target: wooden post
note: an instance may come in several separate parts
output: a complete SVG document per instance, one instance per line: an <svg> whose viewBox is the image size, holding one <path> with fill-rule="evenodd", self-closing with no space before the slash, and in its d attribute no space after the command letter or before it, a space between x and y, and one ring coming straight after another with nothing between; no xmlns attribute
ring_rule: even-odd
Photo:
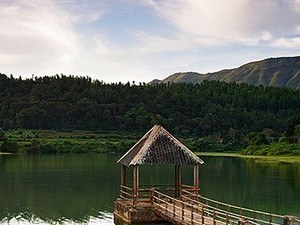
<svg viewBox="0 0 300 225"><path fill-rule="evenodd" d="M199 164L195 164L194 167L194 194L198 195L199 193Z"/></svg>
<svg viewBox="0 0 300 225"><path fill-rule="evenodd" d="M152 187L150 190L150 202L152 206L154 202L154 190Z"/></svg>
<svg viewBox="0 0 300 225"><path fill-rule="evenodd" d="M123 196L123 191L128 191L122 187L125 186L126 186L126 166L122 164L121 167L121 191L120 195L121 197L125 197L127 196Z"/></svg>
<svg viewBox="0 0 300 225"><path fill-rule="evenodd" d="M248 220L246 218L242 217L240 219L239 217L238 224L239 225L247 225L248 224Z"/></svg>
<svg viewBox="0 0 300 225"><path fill-rule="evenodd" d="M173 201L173 221L175 218L175 201Z"/></svg>
<svg viewBox="0 0 300 225"><path fill-rule="evenodd" d="M282 224L287 225L298 225L300 224L298 218L294 216L290 216L286 215L285 217L284 215L284 223Z"/></svg>
<svg viewBox="0 0 300 225"><path fill-rule="evenodd" d="M182 166L180 165L178 165L178 190L179 196L181 199L182 191Z"/></svg>
<svg viewBox="0 0 300 225"><path fill-rule="evenodd" d="M272 223L272 214L270 212L269 219L269 224L271 225Z"/></svg>
<svg viewBox="0 0 300 225"><path fill-rule="evenodd" d="M195 224L194 223L194 215L193 208L193 204L190 205L191 209L191 225Z"/></svg>
<svg viewBox="0 0 300 225"><path fill-rule="evenodd" d="M136 205L137 205L138 201L138 197L139 181L139 176L138 165L134 165L133 170L133 204Z"/></svg>
<svg viewBox="0 0 300 225"><path fill-rule="evenodd" d="M122 164L121 169L121 185L126 186L126 166Z"/></svg>
<svg viewBox="0 0 300 225"><path fill-rule="evenodd" d="M227 209L226 216L226 225L228 225L230 221L229 220L229 211Z"/></svg>
<svg viewBox="0 0 300 225"><path fill-rule="evenodd" d="M174 197L177 198L179 197L178 182L178 165L175 165L175 188Z"/></svg>
<svg viewBox="0 0 300 225"><path fill-rule="evenodd" d="M181 217L182 217L181 219L182 223L184 220L184 203L182 200L181 202L182 207L182 211L181 214L182 212Z"/></svg>
<svg viewBox="0 0 300 225"><path fill-rule="evenodd" d="M201 225L203 225L205 221L204 216L204 206L202 206L201 213Z"/></svg>
<svg viewBox="0 0 300 225"><path fill-rule="evenodd" d="M175 165L175 195L174 197L176 198L181 197L182 191L182 172L181 165Z"/></svg>
<svg viewBox="0 0 300 225"><path fill-rule="evenodd" d="M213 225L216 225L216 213L214 209L213 214Z"/></svg>

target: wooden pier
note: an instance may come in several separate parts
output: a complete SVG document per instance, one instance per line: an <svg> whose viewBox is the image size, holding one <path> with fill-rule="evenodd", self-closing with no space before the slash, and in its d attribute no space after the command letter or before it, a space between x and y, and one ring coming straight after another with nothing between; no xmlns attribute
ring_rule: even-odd
<svg viewBox="0 0 300 225"><path fill-rule="evenodd" d="M205 163L162 127L156 124L152 129L145 134L127 153L119 159L118 163L121 163L121 185L120 196L115 202L115 207L114 214L116 220L121 220L123 224L166 221L176 225L229 225L233 224L242 225L300 225L299 218L292 216L286 216L274 214L227 204L201 196L199 192L199 165ZM144 186L139 184L139 166L146 164L150 165L165 164L173 164L175 176L174 185L160 185ZM194 180L193 185L188 185L182 184L182 165L193 165L193 172ZM128 168L132 168L132 180L130 184L127 179Z"/></svg>
<svg viewBox="0 0 300 225"><path fill-rule="evenodd" d="M166 221L176 225L228 225L232 224L243 225L299 225L300 221L297 217L274 214L227 204L195 194L192 186L183 185L182 194L179 198L172 197L170 194L172 189L175 194L175 189L171 187L164 191L159 191L153 188L149 189L143 189L144 193L142 199L141 197L135 205L133 199L123 198L118 199L115 203L115 216L122 219L127 224L145 222L157 222ZM124 209L119 209L121 205ZM127 196L131 195L128 191Z"/></svg>

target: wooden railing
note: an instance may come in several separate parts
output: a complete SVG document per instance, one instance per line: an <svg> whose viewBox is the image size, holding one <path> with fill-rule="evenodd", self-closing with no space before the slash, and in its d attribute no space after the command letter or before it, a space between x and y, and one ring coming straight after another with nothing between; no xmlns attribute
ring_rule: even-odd
<svg viewBox="0 0 300 225"><path fill-rule="evenodd" d="M134 196L133 189L132 185L128 186L125 186L121 185L120 195L120 199L121 198L125 200L131 201L134 203L138 204L138 202L150 202L150 190L153 189L158 190L167 194L174 197L175 189L175 187L171 185L170 185L159 184L154 186L152 185L141 185L138 190L138 196Z"/></svg>
<svg viewBox="0 0 300 225"><path fill-rule="evenodd" d="M178 223L183 224L190 224L194 225L199 224L204 224L205 221L204 212L203 213L204 207L201 205L197 205L183 201L183 200L176 199L153 189L151 192L151 201L155 208L157 213L162 217L170 222Z"/></svg>
<svg viewBox="0 0 300 225"><path fill-rule="evenodd" d="M132 200L133 198L133 188L131 187L121 185L120 196L120 198L128 200Z"/></svg>
<svg viewBox="0 0 300 225"><path fill-rule="evenodd" d="M193 193L195 191L191 188L189 191L187 188L182 190L182 195L180 199L176 199L172 197L153 189L150 191L150 199L156 210L161 216L171 222L183 224L197 224L204 225L202 224L223 225L235 224L246 225L280 225L285 224L285 217L281 215L240 207L216 201ZM299 219L295 221L299 223Z"/></svg>
<svg viewBox="0 0 300 225"><path fill-rule="evenodd" d="M272 213L269 213L228 204L204 197L198 194L199 189L195 189L194 187L186 185L182 185L181 194L180 198L175 198L175 186L165 185L148 186L144 185L139 187L138 196L133 196L133 188L129 186L121 186L121 191L120 198L131 201L133 205L137 204L140 202L147 202L152 204L160 215L162 217L170 221L176 223L198 225L208 224L217 225L228 225L232 224L247 225L278 225L287 224L284 216ZM300 224L299 218L295 219L296 224Z"/></svg>
<svg viewBox="0 0 300 225"><path fill-rule="evenodd" d="M251 224L263 224L276 225L283 224L284 216L272 213L268 213L260 211L228 204L214 200L198 195L196 195L190 191L183 190L183 194L181 197L183 201L191 202L194 204L199 204L204 206L207 214L208 215L216 218L227 224L231 222L236 223L243 221L246 221Z"/></svg>

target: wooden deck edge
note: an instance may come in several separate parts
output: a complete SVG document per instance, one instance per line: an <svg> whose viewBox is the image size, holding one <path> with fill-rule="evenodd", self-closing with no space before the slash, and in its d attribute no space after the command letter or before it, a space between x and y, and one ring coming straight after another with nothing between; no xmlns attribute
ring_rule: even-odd
<svg viewBox="0 0 300 225"><path fill-rule="evenodd" d="M121 199L117 199L115 202L114 215L116 219L122 220L125 224L144 223L167 222L166 221L166 220L156 214L154 207L149 203L146 203L133 207L132 202L129 202Z"/></svg>
<svg viewBox="0 0 300 225"><path fill-rule="evenodd" d="M168 216L158 211L156 212L159 217L163 218L163 220L171 224L176 225L181 225L184 224L180 221L177 221L172 219Z"/></svg>
<svg viewBox="0 0 300 225"><path fill-rule="evenodd" d="M131 221L120 214L116 212L114 212L114 218L115 222L117 220L122 220L123 223L127 224L131 224Z"/></svg>

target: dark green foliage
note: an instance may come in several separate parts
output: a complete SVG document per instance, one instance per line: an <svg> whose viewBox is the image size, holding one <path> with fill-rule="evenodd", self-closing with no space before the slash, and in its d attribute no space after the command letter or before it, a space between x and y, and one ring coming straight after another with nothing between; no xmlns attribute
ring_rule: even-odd
<svg viewBox="0 0 300 225"><path fill-rule="evenodd" d="M249 155L266 155L270 156L283 155L300 155L300 145L296 144L282 143L277 143L277 142L269 145L265 145L255 146L251 145L246 148L246 149L242 151L242 154Z"/></svg>
<svg viewBox="0 0 300 225"><path fill-rule="evenodd" d="M40 142L36 140L32 140L30 145L25 145L22 151L31 154L52 154L61 153L59 154L66 153L99 153L118 152L118 153L127 151L131 147L133 146L134 142L129 141L125 141L113 142L109 141L105 142L93 141L86 142L77 140L77 141L72 140L68 141L53 141L55 142L48 141Z"/></svg>
<svg viewBox="0 0 300 225"><path fill-rule="evenodd" d="M6 140L5 133L4 131L0 130L0 141L5 141Z"/></svg>
<svg viewBox="0 0 300 225"><path fill-rule="evenodd" d="M284 88L267 87L211 81L205 81L200 84L157 84L153 85L108 84L92 80L87 77L59 76L30 79L24 80L7 77L1 73L0 110L0 125L6 129L12 128L41 129L74 129L91 130L95 129L122 130L138 130L143 131L147 130L156 123L162 124L169 130L178 134L203 136L212 135L220 135L224 137L231 128L241 133L247 133L251 131L261 131L265 128L269 128L279 133L283 132L286 126L288 118L297 117L300 113L300 90L295 90Z"/></svg>
<svg viewBox="0 0 300 225"><path fill-rule="evenodd" d="M266 155L270 156L275 155L300 155L300 144L299 139L300 129L300 125L295 125L298 123L294 123L294 129L290 132L286 131L282 133L280 137L276 139L274 138L272 139L269 135L273 134L273 131L269 130L265 130L261 132L253 132L248 135L248 145L249 145L246 149L242 151L242 154L249 155ZM292 128L287 128L290 129Z"/></svg>
<svg viewBox="0 0 300 225"><path fill-rule="evenodd" d="M298 116L291 117L287 122L287 128L285 134L285 136L290 143L292 143L297 142L299 137L300 137L300 115L296 115Z"/></svg>
<svg viewBox="0 0 300 225"><path fill-rule="evenodd" d="M133 146L141 135L133 132L128 133L124 132L98 132L76 131L72 130L65 132L42 130L35 131L31 130L12 130L5 132L5 136L8 137L3 143L0 142L0 152L22 153L33 154L40 154L85 153L92 153L90 152L99 153L114 152L123 153Z"/></svg>
<svg viewBox="0 0 300 225"><path fill-rule="evenodd" d="M261 133L259 133L254 143L254 145L256 145L269 144L268 140L267 139L265 134Z"/></svg>
<svg viewBox="0 0 300 225"><path fill-rule="evenodd" d="M84 130L129 131L139 131L143 133L155 124L160 124L177 136L191 140L187 141L194 150L201 151L205 150L216 151L234 151L246 145L259 145L271 143L285 130L286 140L282 137L281 141L289 140L291 144L298 141L299 135L295 129L299 123L300 107L300 89L294 89L256 86L215 81L204 81L200 84L174 83L149 85L145 84L136 85L116 83L108 84L86 77L79 77L60 75L22 80L0 74L0 126L7 130L20 128L25 129ZM89 148L93 151L103 151L92 146L70 144L66 142L58 147L63 142L51 143L40 141L36 143L32 141L24 146L35 152L86 152ZM101 147L105 151L112 149L123 149L121 142L111 147L109 142ZM26 139L27 135L37 138L35 133L24 133L19 135ZM91 136L83 136L79 139L89 139ZM252 132L254 136L247 135Z"/></svg>
<svg viewBox="0 0 300 225"><path fill-rule="evenodd" d="M20 146L19 146L18 142L14 141L10 141L6 140L2 143L0 150L0 152L14 153L18 153L19 151Z"/></svg>

